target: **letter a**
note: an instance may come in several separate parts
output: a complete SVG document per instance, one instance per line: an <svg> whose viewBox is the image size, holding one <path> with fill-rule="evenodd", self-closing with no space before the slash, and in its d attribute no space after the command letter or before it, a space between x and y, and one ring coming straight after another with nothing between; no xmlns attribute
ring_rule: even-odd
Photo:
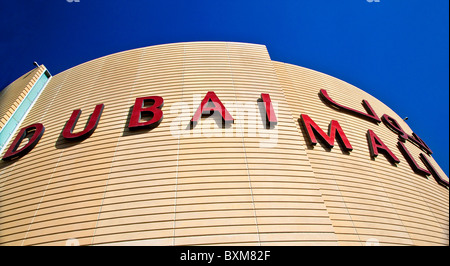
<svg viewBox="0 0 450 266"><path fill-rule="evenodd" d="M399 160L392 152L381 140L372 130L368 130L367 135L368 140L369 144L370 153L373 158L377 157L379 153L380 152L384 153L387 159L394 163L399 163L400 161Z"/></svg>
<svg viewBox="0 0 450 266"><path fill-rule="evenodd" d="M219 112L222 117L223 121L225 124L234 122L234 118L233 118L219 99L213 91L209 91L204 98L201 103L191 120L191 126L195 126L199 119L201 118L202 114L209 114L209 115L216 111ZM207 105L211 104L212 102L213 107Z"/></svg>

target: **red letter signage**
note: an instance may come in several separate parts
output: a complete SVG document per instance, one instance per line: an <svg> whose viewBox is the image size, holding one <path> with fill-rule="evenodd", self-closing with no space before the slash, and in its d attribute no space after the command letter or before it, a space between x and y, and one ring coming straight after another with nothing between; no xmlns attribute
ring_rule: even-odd
<svg viewBox="0 0 450 266"><path fill-rule="evenodd" d="M90 117L86 127L83 131L77 133L73 133L73 129L74 129L77 123L81 113L81 109L74 110L70 118L66 124L63 130L62 134L65 139L72 140L80 140L88 138L95 130L97 126L101 116L105 104L100 104L95 107L93 114Z"/></svg>
<svg viewBox="0 0 450 266"><path fill-rule="evenodd" d="M381 122L380 118L378 116L367 101L363 99L363 105L367 112L368 113L361 112L357 110L347 107L337 103L333 100L331 98L328 94L326 90L322 89L321 88L320 93L320 94L327 102L333 106L348 112L352 114L355 114L364 118L368 119L368 120L376 123Z"/></svg>
<svg viewBox="0 0 450 266"><path fill-rule="evenodd" d="M395 119L391 117L386 114L385 113L382 117L382 119L386 126L394 132L398 134L401 139L404 140L408 139L408 133L407 135Z"/></svg>
<svg viewBox="0 0 450 266"><path fill-rule="evenodd" d="M5 161L11 160L25 155L33 149L37 144L44 133L45 129L41 123L36 123L21 129L20 131L7 151L4 155L2 159ZM24 138L31 133L33 134L28 143L23 147L19 150L17 150L21 143Z"/></svg>
<svg viewBox="0 0 450 266"><path fill-rule="evenodd" d="M408 135L408 140L409 140L414 144L418 145L419 149L420 148L428 154L432 154L432 153L431 149L427 146L425 142L413 132L412 135Z"/></svg>
<svg viewBox="0 0 450 266"><path fill-rule="evenodd" d="M275 112L273 108L271 100L269 94L261 93L261 98L264 104L265 109L266 113L266 127L269 128L277 124L277 119L275 115Z"/></svg>
<svg viewBox="0 0 450 266"><path fill-rule="evenodd" d="M420 156L423 162L437 182L439 184L443 186L449 187L449 181L440 176L440 175L436 170L431 163L422 152L420 155Z"/></svg>
<svg viewBox="0 0 450 266"><path fill-rule="evenodd" d="M225 122L225 124L234 122L234 119L229 113L225 107L213 91L209 91L204 98L201 103L191 120L191 125L194 126L196 124L203 114L211 115L212 114L216 111L222 116L223 122ZM207 106L211 104L214 106Z"/></svg>
<svg viewBox="0 0 450 266"><path fill-rule="evenodd" d="M399 163L400 161L372 130L368 130L367 134L369 145L369 149L372 157L377 157L380 151L381 152L386 156L386 158L389 160L393 163Z"/></svg>
<svg viewBox="0 0 450 266"><path fill-rule="evenodd" d="M398 134L401 141L408 140L417 146L424 151L429 154L433 154L430 148L426 145L424 141L419 138L415 133L412 133L412 136L407 134L401 127L395 119L385 114L382 117L382 119L385 124L389 129Z"/></svg>
<svg viewBox="0 0 450 266"><path fill-rule="evenodd" d="M313 146L317 144L317 140L315 136L316 132L320 138L324 140L324 144L330 148L334 147L334 141L337 135L344 147L342 148L346 151L350 151L353 149L350 143L339 124L336 120L332 120L329 126L328 135L307 115L303 114L301 116L304 126L307 130L308 136Z"/></svg>
<svg viewBox="0 0 450 266"><path fill-rule="evenodd" d="M424 169L417 164L416 160L414 160L414 159L404 144L400 141L398 141L398 145L400 150L409 164L413 171L418 174L424 176L429 175L431 174L428 170Z"/></svg>
<svg viewBox="0 0 450 266"><path fill-rule="evenodd" d="M154 128L159 125L163 118L163 113L160 109L163 107L164 101L162 97L156 96L146 97L136 98L128 126L129 129L132 130L143 128ZM140 122L142 114L149 114L153 117L149 120L144 122ZM149 107L143 107L145 101L152 101L153 105Z"/></svg>

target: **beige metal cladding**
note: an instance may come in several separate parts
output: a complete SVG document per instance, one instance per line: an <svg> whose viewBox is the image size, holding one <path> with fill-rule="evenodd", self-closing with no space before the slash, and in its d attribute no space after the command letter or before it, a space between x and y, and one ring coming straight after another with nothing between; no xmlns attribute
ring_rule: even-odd
<svg viewBox="0 0 450 266"><path fill-rule="evenodd" d="M42 73L46 70L45 66L41 65L33 69L28 72L17 79L12 83L3 89L0 93L0 131L20 104L26 95L30 90L36 82Z"/></svg>
<svg viewBox="0 0 450 266"><path fill-rule="evenodd" d="M64 245L74 243L82 245L365 245L368 239L377 239L381 245L448 245L448 191L434 181L414 174L396 147L397 136L383 125L377 125L331 109L318 98L319 89L326 88L334 99L357 109L362 99L367 99L379 115L386 113L399 120L398 116L378 100L351 85L321 73L271 60L265 46L252 44L223 42L193 42L153 46L121 52L90 61L53 76L21 126L39 122L45 125L45 133L37 146L26 156L11 162L0 161L0 245ZM308 114L325 130L332 118L340 122L354 149L350 154L342 154L338 146L328 151L319 146L310 148L297 121L301 114ZM128 131L127 126L134 99L148 96L164 97L164 119L158 127L150 130ZM189 129L189 120L208 91L214 91L236 121L229 127L220 127L217 117L203 118L193 129ZM61 131L74 109L82 108L82 113L74 132L81 131L96 104L106 105L94 135L82 141L71 143L62 138ZM371 161L365 134L368 128L374 130L402 161L397 167L390 165L382 155ZM258 101L262 93L269 93L276 110L278 123L272 130L264 127ZM407 148L417 157L420 152L414 145ZM402 128L410 130L403 121Z"/></svg>
<svg viewBox="0 0 450 266"><path fill-rule="evenodd" d="M307 148L307 153L340 245L359 245L375 239L384 245L448 245L449 209L449 196L448 189L439 185L432 177L426 178L415 174L397 147L398 136L382 123L377 125L364 119L341 112L324 104L318 96L319 89L326 89L329 95L339 103L357 110L365 111L361 104L362 100L367 100L379 116L386 114L394 118L408 134L412 134L411 130L401 118L377 99L357 88L336 78L305 68L285 63L273 62L295 120L302 114L308 114L325 132L331 120L338 120L353 147L353 151L348 156L337 146L327 152L320 146ZM370 156L366 135L368 129L372 129L401 161L397 166L392 166L382 154L372 161ZM407 141L405 144L420 166L425 168L419 158L420 149ZM299 127L302 144L306 141L304 132ZM445 175L435 162L435 166L443 177Z"/></svg>

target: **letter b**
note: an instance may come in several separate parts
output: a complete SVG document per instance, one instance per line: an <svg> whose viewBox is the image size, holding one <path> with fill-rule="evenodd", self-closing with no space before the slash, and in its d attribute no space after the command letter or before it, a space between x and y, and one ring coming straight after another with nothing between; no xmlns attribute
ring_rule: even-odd
<svg viewBox="0 0 450 266"><path fill-rule="evenodd" d="M163 98L158 96L152 96L146 97L136 98L128 126L129 129L132 130L143 128L154 128L159 125L163 118L163 113L161 110L164 104ZM143 122L140 121L143 114L148 114L152 115L151 119L147 121ZM143 107L145 101L153 101L153 105L149 107Z"/></svg>

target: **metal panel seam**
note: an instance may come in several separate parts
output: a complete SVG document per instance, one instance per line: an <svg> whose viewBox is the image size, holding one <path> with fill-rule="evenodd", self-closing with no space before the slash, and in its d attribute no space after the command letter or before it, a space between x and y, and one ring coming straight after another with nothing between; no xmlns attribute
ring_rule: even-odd
<svg viewBox="0 0 450 266"><path fill-rule="evenodd" d="M245 142L244 138L245 134L242 134L242 141L244 156L247 174L248 176L249 185L252 201L253 210L254 214L256 228L259 245L261 246L261 241L260 237L259 228L257 217L256 210L253 193L253 190L251 182L250 174L248 166L248 162L247 158ZM235 102L237 102L236 88L234 84L233 74L232 72L232 68L229 56L229 47L228 43L226 43L227 53L227 57L229 65L230 72L232 83L233 88L235 93Z"/></svg>

